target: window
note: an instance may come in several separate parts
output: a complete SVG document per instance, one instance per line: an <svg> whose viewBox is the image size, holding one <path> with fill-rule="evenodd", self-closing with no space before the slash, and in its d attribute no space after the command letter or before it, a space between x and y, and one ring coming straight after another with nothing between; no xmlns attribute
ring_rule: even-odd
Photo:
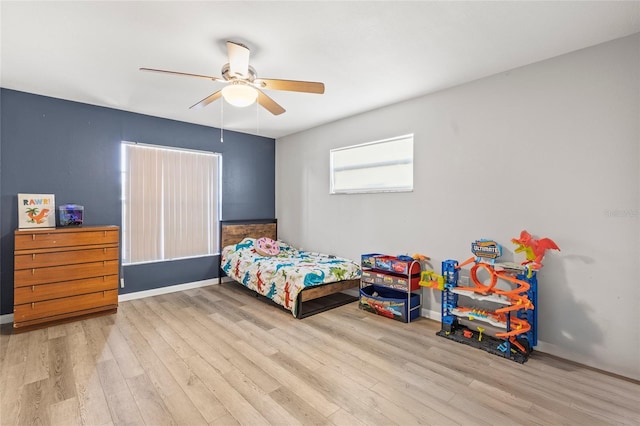
<svg viewBox="0 0 640 426"><path fill-rule="evenodd" d="M124 264L160 261L190 257L212 255L218 253L219 187L220 155L211 152L195 151L124 142L121 147L122 175L122 260Z"/></svg>
<svg viewBox="0 0 640 426"><path fill-rule="evenodd" d="M413 134L359 145L336 149L330 151L330 194L378 192L400 192L413 190Z"/></svg>

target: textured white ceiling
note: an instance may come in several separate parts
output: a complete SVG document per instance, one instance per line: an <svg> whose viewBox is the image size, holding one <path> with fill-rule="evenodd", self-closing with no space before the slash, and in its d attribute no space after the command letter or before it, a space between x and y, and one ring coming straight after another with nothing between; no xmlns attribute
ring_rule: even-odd
<svg viewBox="0 0 640 426"><path fill-rule="evenodd" d="M1 1L1 87L183 121L234 130L276 138L349 116L635 33L640 31L640 1L430 2L310 2L239 2L83 2L19 2ZM138 67L158 68L191 73L221 76L220 69L226 62L225 40L241 41L251 49L250 63L261 77L325 82L325 95L272 91L267 93L288 111L277 117L258 107L234 108L219 100L202 109L189 111L188 107L221 88L221 84L200 79L141 72Z"/></svg>

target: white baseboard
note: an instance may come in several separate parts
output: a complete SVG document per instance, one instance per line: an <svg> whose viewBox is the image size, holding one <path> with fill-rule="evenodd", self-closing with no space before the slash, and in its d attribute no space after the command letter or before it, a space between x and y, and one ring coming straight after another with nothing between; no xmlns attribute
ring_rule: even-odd
<svg viewBox="0 0 640 426"><path fill-rule="evenodd" d="M423 308L421 311L421 316L439 322L441 321L441 312L439 311L434 311Z"/></svg>
<svg viewBox="0 0 640 426"><path fill-rule="evenodd" d="M538 341L534 349L535 351L575 362L582 365L600 370L618 375L636 380L640 380L640 377L635 377L626 371L618 371L614 368L609 368L601 366L595 364L591 358L563 348L557 345L539 340ZM441 311L434 311L422 308L421 312L421 316L441 323Z"/></svg>
<svg viewBox="0 0 640 426"><path fill-rule="evenodd" d="M213 279L205 280L181 284L180 284L137 292L123 294L118 296L118 301L121 302L149 297L197 288L218 284L218 277ZM222 282L233 281L228 277L223 277Z"/></svg>
<svg viewBox="0 0 640 426"><path fill-rule="evenodd" d="M180 291L197 288L213 285L218 283L218 278L176 285L143 291L118 295L118 301L120 302L137 299L148 297ZM13 323L14 315L12 314L0 315L0 324L4 324ZM223 277L222 282L233 281L228 277Z"/></svg>
<svg viewBox="0 0 640 426"><path fill-rule="evenodd" d="M563 359L595 369L637 381L640 381L640 377L637 372L637 370L633 371L629 370L621 369L615 366L605 365L600 365L596 362L594 362L594 358L577 352L565 349L558 345L538 340L537 345L534 349L539 352Z"/></svg>
<svg viewBox="0 0 640 426"><path fill-rule="evenodd" d="M119 295L118 300L121 302L175 292L198 288L218 284L218 278L176 285L143 291ZM539 340L535 350L540 352L549 354L561 358L571 360L578 363L598 369L602 369L602 367L593 365L593 361L588 357L580 355L562 348L554 344L544 342ZM423 308L420 316L440 322L441 320L441 312L430 310ZM14 315L11 314L0 315L0 324L4 324L13 323ZM616 369L603 369L606 371L626 377L630 377L627 371L616 371ZM229 282L234 280L228 277L224 277L221 282ZM633 380L640 380L640 377L631 377Z"/></svg>

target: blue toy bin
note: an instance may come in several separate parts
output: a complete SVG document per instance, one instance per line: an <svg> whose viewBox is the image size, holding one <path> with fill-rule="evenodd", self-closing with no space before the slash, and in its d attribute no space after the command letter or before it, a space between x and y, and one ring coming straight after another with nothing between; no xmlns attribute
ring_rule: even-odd
<svg viewBox="0 0 640 426"><path fill-rule="evenodd" d="M408 300L412 309L420 305L420 296L413 294L408 298L406 293L380 286L374 285L370 285L360 289L360 299L359 306L361 309L403 322L408 322L407 307ZM419 309L413 309L410 314L411 322L420 316Z"/></svg>

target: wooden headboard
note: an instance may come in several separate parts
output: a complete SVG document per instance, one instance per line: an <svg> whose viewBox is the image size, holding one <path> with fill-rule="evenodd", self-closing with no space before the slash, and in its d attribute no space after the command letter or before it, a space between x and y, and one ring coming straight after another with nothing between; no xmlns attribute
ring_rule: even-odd
<svg viewBox="0 0 640 426"><path fill-rule="evenodd" d="M229 245L240 243L245 237L256 238L266 237L277 240L277 219L261 219L259 220L229 220L220 222L220 250Z"/></svg>

